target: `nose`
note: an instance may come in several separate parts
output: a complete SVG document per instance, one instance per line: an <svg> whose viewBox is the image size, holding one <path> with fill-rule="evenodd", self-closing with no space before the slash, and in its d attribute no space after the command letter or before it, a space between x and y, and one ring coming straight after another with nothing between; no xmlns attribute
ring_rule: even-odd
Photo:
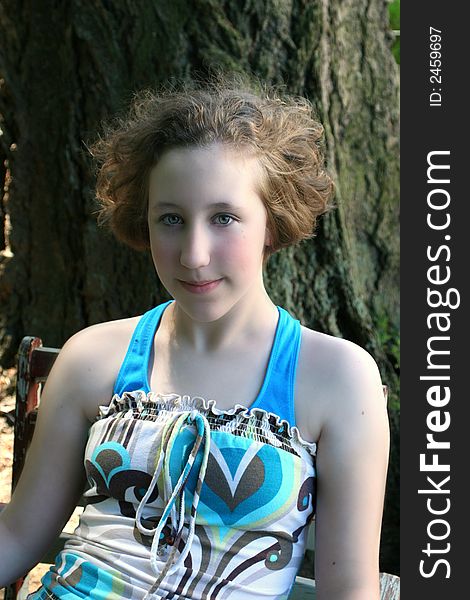
<svg viewBox="0 0 470 600"><path fill-rule="evenodd" d="M189 269L197 269L207 266L210 262L210 241L209 236L202 226L196 225L188 228L183 237L180 258L180 263L185 267Z"/></svg>

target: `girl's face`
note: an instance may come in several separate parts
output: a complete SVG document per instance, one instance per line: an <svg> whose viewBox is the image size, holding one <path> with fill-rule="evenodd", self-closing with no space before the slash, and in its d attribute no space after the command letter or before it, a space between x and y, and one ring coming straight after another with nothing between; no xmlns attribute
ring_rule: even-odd
<svg viewBox="0 0 470 600"><path fill-rule="evenodd" d="M189 316L204 322L216 320L225 314L242 299L254 300L256 294L264 290L262 272L264 247L270 241L265 207L257 191L262 172L258 161L253 158L244 158L227 145L213 144L205 147L176 148L165 153L150 173L148 221L152 256L160 281Z"/></svg>

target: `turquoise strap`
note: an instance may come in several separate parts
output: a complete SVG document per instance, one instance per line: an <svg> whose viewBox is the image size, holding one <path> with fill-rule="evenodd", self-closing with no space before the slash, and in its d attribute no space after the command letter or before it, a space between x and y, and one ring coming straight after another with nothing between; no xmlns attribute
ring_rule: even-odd
<svg viewBox="0 0 470 600"><path fill-rule="evenodd" d="M264 381L257 397L249 409L259 408L277 415L288 422L291 426L295 426L294 394L295 390L295 378L301 341L301 331L300 322L292 317L286 310L278 306L279 318ZM155 333L160 323L164 311L173 299L146 312L139 321L132 337L125 357L115 383L113 394L121 395L125 392L141 390L149 394L148 369ZM245 399L240 398L239 404L246 405Z"/></svg>
<svg viewBox="0 0 470 600"><path fill-rule="evenodd" d="M150 391L148 380L148 367L155 333L160 323L163 312L173 299L146 312L139 321L135 329L116 380L113 393L120 396L125 392L141 390L147 393Z"/></svg>
<svg viewBox="0 0 470 600"><path fill-rule="evenodd" d="M286 310L278 306L279 320L265 378L261 389L255 401L249 409L259 408L277 415L288 422L292 426L296 425L294 404L295 392L295 378L301 342L301 329L300 322L292 317Z"/></svg>

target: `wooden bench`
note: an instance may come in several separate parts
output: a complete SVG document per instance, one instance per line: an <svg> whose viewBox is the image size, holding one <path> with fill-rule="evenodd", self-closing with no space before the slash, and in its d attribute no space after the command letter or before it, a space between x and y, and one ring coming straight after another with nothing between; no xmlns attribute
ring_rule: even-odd
<svg viewBox="0 0 470 600"><path fill-rule="evenodd" d="M29 445L32 438L36 421L41 389L56 359L59 352L58 348L43 347L41 338L28 336L23 338L19 348L16 395L13 460L12 490L14 490L21 473ZM315 582L310 579L298 576L288 600L315 600ZM381 573L381 600L399 600L399 577L385 573ZM22 587L27 580L25 576L9 586L5 590L5 600L15 600L27 596ZM64 545L65 541L70 537L67 533L63 532L40 562L51 564Z"/></svg>
<svg viewBox="0 0 470 600"><path fill-rule="evenodd" d="M21 474L27 451L32 438L36 421L41 389L59 353L59 349L43 347L40 337L26 336L21 341L18 354L17 367L16 402L15 407L14 430L13 464L12 471L12 493L15 488ZM5 600L13 600L21 596L21 589L27 575L5 588ZM51 548L41 562L52 563L54 550L60 551L66 539L58 539L55 544L55 548Z"/></svg>

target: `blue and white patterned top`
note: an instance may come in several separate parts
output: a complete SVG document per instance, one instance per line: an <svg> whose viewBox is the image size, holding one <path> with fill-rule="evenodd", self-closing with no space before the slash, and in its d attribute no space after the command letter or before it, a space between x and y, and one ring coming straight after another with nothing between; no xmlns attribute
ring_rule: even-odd
<svg viewBox="0 0 470 600"><path fill-rule="evenodd" d="M300 342L300 324L279 306L279 320L264 383L255 402L248 408L240 404L229 410L218 410L215 402L197 397L155 394L149 390L147 376L151 345L163 312L168 302L145 313L136 328L116 383L115 393L109 405L100 407L100 414L91 427L85 454L85 467L90 487L86 494L87 504L75 532L42 580L42 587L28 598L32 600L90 598L94 600L146 600L150 598L204 600L287 599L304 554L308 525L314 516L316 471L315 466L316 444L302 439L294 421L294 381Z"/></svg>

